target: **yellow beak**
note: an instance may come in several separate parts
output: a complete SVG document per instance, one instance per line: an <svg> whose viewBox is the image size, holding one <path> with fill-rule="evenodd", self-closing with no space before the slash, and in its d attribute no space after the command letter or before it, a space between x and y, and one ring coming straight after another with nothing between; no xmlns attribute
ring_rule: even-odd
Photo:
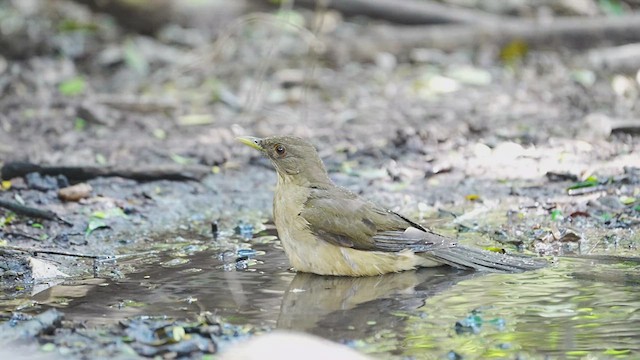
<svg viewBox="0 0 640 360"><path fill-rule="evenodd" d="M264 151L264 150L259 144L262 139L256 137L244 136L242 137L237 137L236 140L248 146L260 151Z"/></svg>

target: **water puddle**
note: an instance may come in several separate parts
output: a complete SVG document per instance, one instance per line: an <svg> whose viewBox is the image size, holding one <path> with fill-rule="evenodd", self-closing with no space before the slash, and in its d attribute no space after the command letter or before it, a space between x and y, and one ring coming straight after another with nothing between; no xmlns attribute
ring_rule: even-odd
<svg viewBox="0 0 640 360"><path fill-rule="evenodd" d="M305 331L347 344L360 350L386 357L445 358L504 358L552 356L578 358L588 355L600 358L637 358L640 354L640 262L564 259L546 269L522 274L482 274L443 268L421 270L368 278L325 277L291 272L287 261L277 241L239 243L232 252L201 245L176 245L173 249L122 261L119 266L135 266L135 270L119 280L97 278L60 284L20 301L32 303L37 312L53 307L61 309L68 319L85 321L89 325L112 323L133 316L164 316L181 319L192 318L203 311L210 311L235 324ZM16 298L0 302L0 311L16 310Z"/></svg>

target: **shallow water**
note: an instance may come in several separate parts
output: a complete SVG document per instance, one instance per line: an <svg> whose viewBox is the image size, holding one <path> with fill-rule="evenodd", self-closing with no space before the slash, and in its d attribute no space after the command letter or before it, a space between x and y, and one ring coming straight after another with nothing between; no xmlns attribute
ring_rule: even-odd
<svg viewBox="0 0 640 360"><path fill-rule="evenodd" d="M546 269L520 274L485 274L459 271L448 268L426 269L370 278L324 277L290 272L284 254L276 241L252 242L238 245L233 251L224 252L217 247L175 244L174 249L123 261L120 265L134 264L137 269L120 280L98 278L70 282L52 287L30 298L43 308L60 307L69 319L84 320L89 324L114 322L127 317L145 315L191 318L205 309L218 314L232 323L305 331L348 344L360 350L387 358L409 356L418 359L466 358L559 358L640 358L640 262L564 259ZM2 310L12 310L6 301Z"/></svg>

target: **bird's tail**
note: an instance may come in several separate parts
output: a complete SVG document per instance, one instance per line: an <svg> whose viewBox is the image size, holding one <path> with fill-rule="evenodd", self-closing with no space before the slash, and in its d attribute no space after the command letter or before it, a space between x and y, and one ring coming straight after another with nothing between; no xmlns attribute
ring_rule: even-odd
<svg viewBox="0 0 640 360"><path fill-rule="evenodd" d="M437 261L445 263L456 268L465 269L473 269L494 272L519 272L538 269L548 265L547 261L541 258L505 254L473 248L457 245L459 246L434 250L431 254Z"/></svg>

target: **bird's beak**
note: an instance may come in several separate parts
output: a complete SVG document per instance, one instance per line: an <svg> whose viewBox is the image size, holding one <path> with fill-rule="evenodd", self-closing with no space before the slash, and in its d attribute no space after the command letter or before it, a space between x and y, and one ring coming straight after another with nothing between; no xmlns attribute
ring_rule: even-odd
<svg viewBox="0 0 640 360"><path fill-rule="evenodd" d="M260 143L262 139L256 137L244 136L242 137L238 137L235 139L244 144L262 152L264 152L264 150L260 144Z"/></svg>

